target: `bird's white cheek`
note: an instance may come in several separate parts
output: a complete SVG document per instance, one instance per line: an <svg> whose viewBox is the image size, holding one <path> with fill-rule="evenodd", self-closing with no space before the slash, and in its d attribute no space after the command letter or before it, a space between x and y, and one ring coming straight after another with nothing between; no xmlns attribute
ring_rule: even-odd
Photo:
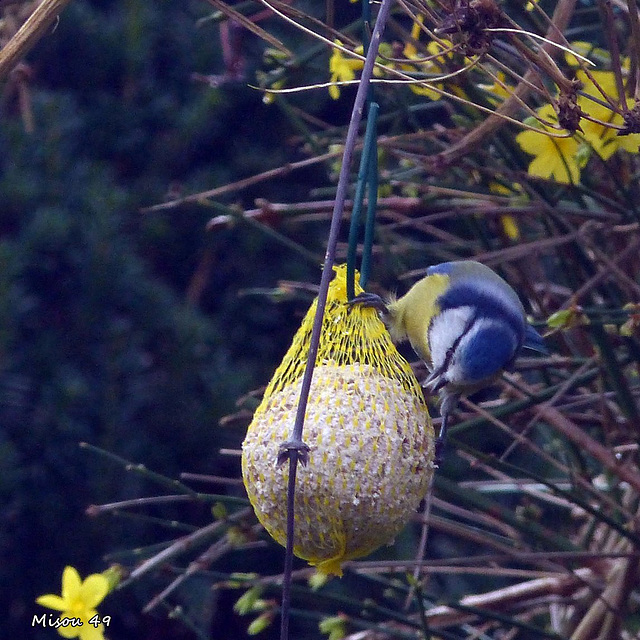
<svg viewBox="0 0 640 640"><path fill-rule="evenodd" d="M466 329L474 313L473 307L467 306L463 306L445 310L435 317L431 324L429 332L429 343L432 359L432 366L433 370L438 370L444 363L448 352L453 346L455 342Z"/></svg>

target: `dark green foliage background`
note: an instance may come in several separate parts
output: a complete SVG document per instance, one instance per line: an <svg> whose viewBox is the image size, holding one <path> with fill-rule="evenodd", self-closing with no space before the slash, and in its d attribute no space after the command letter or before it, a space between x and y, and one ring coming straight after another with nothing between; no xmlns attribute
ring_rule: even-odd
<svg viewBox="0 0 640 640"><path fill-rule="evenodd" d="M27 58L34 72L32 100L36 132L25 133L15 101L5 100L0 138L0 591L6 637L56 637L56 632L31 629L37 594L58 591L63 566L73 564L83 574L104 569L103 553L157 539L146 527L84 516L87 505L160 492L78 447L84 440L173 477L183 470L225 474L238 463L218 456L219 447L239 445L242 432L218 427L218 419L233 410L235 398L264 382L288 345L301 305L275 305L237 294L242 287L275 286L280 278L317 278L317 270L246 227L219 230L208 236L204 227L212 212L193 206L158 214L140 214L140 207L161 202L171 186L190 194L283 164L283 140L292 133L277 108L264 106L258 93L238 83L213 89L191 80L191 73L223 73L217 25L196 28L196 20L209 10L205 2L73 0L54 29ZM183 628L125 615L140 604L119 601L111 612L117 619L109 637L182 637ZM326 178L312 172L243 192L237 201L249 207L254 197L293 199ZM211 251L215 263L198 308L185 302L185 292L204 252ZM260 45L248 37L245 48L248 67L259 61ZM322 254L322 235L307 242ZM205 523L210 515L195 512L194 522Z"/></svg>

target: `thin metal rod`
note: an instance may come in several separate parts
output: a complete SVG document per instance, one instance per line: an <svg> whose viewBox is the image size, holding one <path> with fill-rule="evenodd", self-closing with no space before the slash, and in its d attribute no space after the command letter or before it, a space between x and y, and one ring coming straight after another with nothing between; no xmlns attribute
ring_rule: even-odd
<svg viewBox="0 0 640 640"><path fill-rule="evenodd" d="M293 559L295 486L299 456L304 449L302 434L304 421L313 372L317 356L324 312L326 305L329 283L331 279L341 221L348 188L350 167L370 83L382 33L389 15L393 0L382 0L356 94L345 142L342 164L339 177L324 263L321 278L307 362L303 377L291 444L289 448L289 476L287 502L287 535L281 613L281 627L280 640L288 640L291 597L291 579Z"/></svg>

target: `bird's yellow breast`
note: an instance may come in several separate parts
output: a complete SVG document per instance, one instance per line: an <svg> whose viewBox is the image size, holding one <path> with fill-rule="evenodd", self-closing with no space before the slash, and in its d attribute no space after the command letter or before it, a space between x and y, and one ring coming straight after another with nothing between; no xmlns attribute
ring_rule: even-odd
<svg viewBox="0 0 640 640"><path fill-rule="evenodd" d="M440 311L437 301L442 294L446 291L449 285L450 277L444 274L432 274L418 281L402 298L389 303L389 328L392 338L396 341L409 340L414 350L427 364L431 364L431 355L428 342L428 332L431 321Z"/></svg>

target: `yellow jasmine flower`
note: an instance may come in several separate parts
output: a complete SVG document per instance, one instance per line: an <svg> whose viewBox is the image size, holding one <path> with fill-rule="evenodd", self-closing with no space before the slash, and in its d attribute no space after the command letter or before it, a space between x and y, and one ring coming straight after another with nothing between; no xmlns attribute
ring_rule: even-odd
<svg viewBox="0 0 640 640"><path fill-rule="evenodd" d="M607 102L605 95L610 97L616 103L618 94L613 72L605 71L591 71L592 79L588 77L584 71L580 70L576 74L577 79L583 84L583 92L605 103ZM607 142L616 137L616 132L608 127L591 122L584 119L581 123L586 138L596 150L603 150ZM622 124L622 117L617 114L606 104L600 104L583 96L579 96L578 104L583 111L593 117L603 121L618 124ZM613 151L602 156L607 159Z"/></svg>
<svg viewBox="0 0 640 640"><path fill-rule="evenodd" d="M617 148L622 149L630 153L640 153L640 134L627 134L629 135L617 136L616 134Z"/></svg>
<svg viewBox="0 0 640 640"><path fill-rule="evenodd" d="M489 99L493 105L504 100L511 96L514 88L509 86L505 73L501 71L497 71L495 74L495 78L493 83L489 85L481 84L477 87L490 94Z"/></svg>
<svg viewBox="0 0 640 640"><path fill-rule="evenodd" d="M355 71L361 70L364 65L362 60L345 57L342 51L335 48L329 62L329 68L331 76L330 80L332 83L353 81L355 78ZM340 95L340 87L336 84L332 84L329 88L329 93L332 99L337 100ZM334 40L335 44L342 46L341 40Z"/></svg>
<svg viewBox="0 0 640 640"><path fill-rule="evenodd" d="M509 214L503 214L500 218L500 220L503 232L510 241L516 242L520 240L521 236L520 231L517 220L513 215Z"/></svg>
<svg viewBox="0 0 640 640"><path fill-rule="evenodd" d="M521 237L521 233L517 219L512 214L502 214L500 218L501 227L506 237L515 242L519 241ZM520 183L513 183L510 188L497 182L490 182L489 187L490 191L497 194L508 196L512 196L520 200L526 200L526 196Z"/></svg>
<svg viewBox="0 0 640 640"><path fill-rule="evenodd" d="M574 41L569 44L571 49L580 55L586 57L594 62L600 60L609 63L610 59L608 52L603 49L596 47L591 43L586 41ZM575 68L581 67L585 63L576 56L568 52L565 52L565 60L570 67Z"/></svg>
<svg viewBox="0 0 640 640"><path fill-rule="evenodd" d="M403 69L411 71L417 68L423 73L428 73L436 75L442 75L446 62L445 57L439 55L445 48L436 41L432 41L427 44L427 51L431 56L439 56L424 61L416 64L407 65L403 65ZM420 56L414 42L418 42L422 32L423 16L419 15L413 24L411 34L411 41L406 43L402 53L407 60L420 60L424 56ZM441 98L441 94L428 86L411 84L411 91L418 95L423 95L434 101ZM434 86L442 89L443 83L434 83Z"/></svg>
<svg viewBox="0 0 640 640"><path fill-rule="evenodd" d="M551 138L543 132L549 128L540 124L540 131L525 131L517 135L516 140L523 150L535 156L528 169L529 174L545 178L551 178L563 183L575 182L579 181L580 170L587 162L591 153L595 152L601 159L607 161L619 148L638 154L640 146L640 134L617 136L617 130L624 125L624 117L615 111L608 103L619 104L624 100L628 108L633 107L634 102L632 98L619 96L615 75L612 71L590 71L588 76L584 69L580 68L575 73L582 86L582 93L577 100L577 104L583 113L603 123L601 124L582 117L580 121L581 134L568 138ZM572 42L571 47L581 55L592 55L605 60L609 57L606 51L594 48L587 42ZM551 105L546 105L536 112L542 118L557 123L557 118ZM573 54L566 54L567 63L576 68L579 64L578 59ZM628 60L623 58L621 61L623 73L629 67ZM595 101L585 96L591 96Z"/></svg>
<svg viewBox="0 0 640 640"><path fill-rule="evenodd" d="M403 65L405 69L412 70L418 68L421 73L437 75L441 75L445 73L445 69L446 61L444 56L439 56L446 48L436 41L432 41L427 44L427 51L433 58L411 65ZM428 86L415 84L410 85L411 91L418 95L423 95L434 101L441 98L442 94ZM414 45L408 43L403 51L406 58L414 60L420 59ZM433 82L432 85L440 89L444 86L442 82Z"/></svg>
<svg viewBox="0 0 640 640"><path fill-rule="evenodd" d="M417 49L414 43L415 42L419 41L422 30L422 25L424 19L422 15L418 15L412 26L411 35L411 42L406 42L403 52L404 56L409 59L414 59L418 57Z"/></svg>
<svg viewBox="0 0 640 640"><path fill-rule="evenodd" d="M615 128L595 123L583 118L581 124L585 138L602 159L606 160L617 150L621 148L630 152L637 152L640 144L640 134L632 134L619 137ZM590 71L591 79L583 70L579 70L576 74L577 79L583 84L583 92L605 103L607 102L603 94L607 96L615 103L619 103L619 96L614 73L610 71ZM609 106L595 102L581 95L578 99L578 104L582 111L594 118L618 127L622 126L624 122L622 115L615 112ZM626 97L626 105L631 108L634 102L632 98Z"/></svg>
<svg viewBox="0 0 640 640"><path fill-rule="evenodd" d="M65 638L74 638L78 637L82 640L104 640L104 624L98 617L95 607L102 601L109 591L109 580L102 574L91 574L83 582L75 567L67 566L63 571L61 596L49 594L38 597L36 603L60 612L55 625L48 622L47 626L55 626L59 634ZM104 620L108 624L106 616Z"/></svg>
<svg viewBox="0 0 640 640"><path fill-rule="evenodd" d="M513 196L522 197L524 194L523 189L521 184L517 182L511 183L509 187L499 182L491 181L489 184L489 190L493 193L500 195L509 196Z"/></svg>
<svg viewBox="0 0 640 640"><path fill-rule="evenodd" d="M404 45L403 56L412 64L402 64L401 69L408 71L417 71L435 76L447 75L454 61L454 56L450 49L451 45L432 40L425 46L429 56L429 60L419 54L416 45L422 33L423 15L418 15L412 26L411 40ZM411 91L418 95L423 95L434 101L442 98L442 93L431 87L442 90L445 86L444 82L434 82L425 80L418 84L410 84ZM464 91L458 86L454 84L448 87L449 91L461 97L465 96ZM470 60L464 57L464 64L469 64Z"/></svg>
<svg viewBox="0 0 640 640"><path fill-rule="evenodd" d="M553 180L566 184L579 182L580 174L580 167L578 163L578 155L580 144L574 137L561 138L548 136L545 132L558 131L539 123L540 131L528 130L519 133L516 137L516 141L525 152L535 156L529 165L527 172L531 175ZM538 109L537 114L542 120L557 122L557 118L554 108L550 103Z"/></svg>
<svg viewBox="0 0 640 640"><path fill-rule="evenodd" d="M274 103L276 94L269 90L269 89L265 89L262 100L263 103L267 105ZM286 81L285 77L281 79L276 81L271 85L270 89L277 90L278 90L284 87Z"/></svg>

